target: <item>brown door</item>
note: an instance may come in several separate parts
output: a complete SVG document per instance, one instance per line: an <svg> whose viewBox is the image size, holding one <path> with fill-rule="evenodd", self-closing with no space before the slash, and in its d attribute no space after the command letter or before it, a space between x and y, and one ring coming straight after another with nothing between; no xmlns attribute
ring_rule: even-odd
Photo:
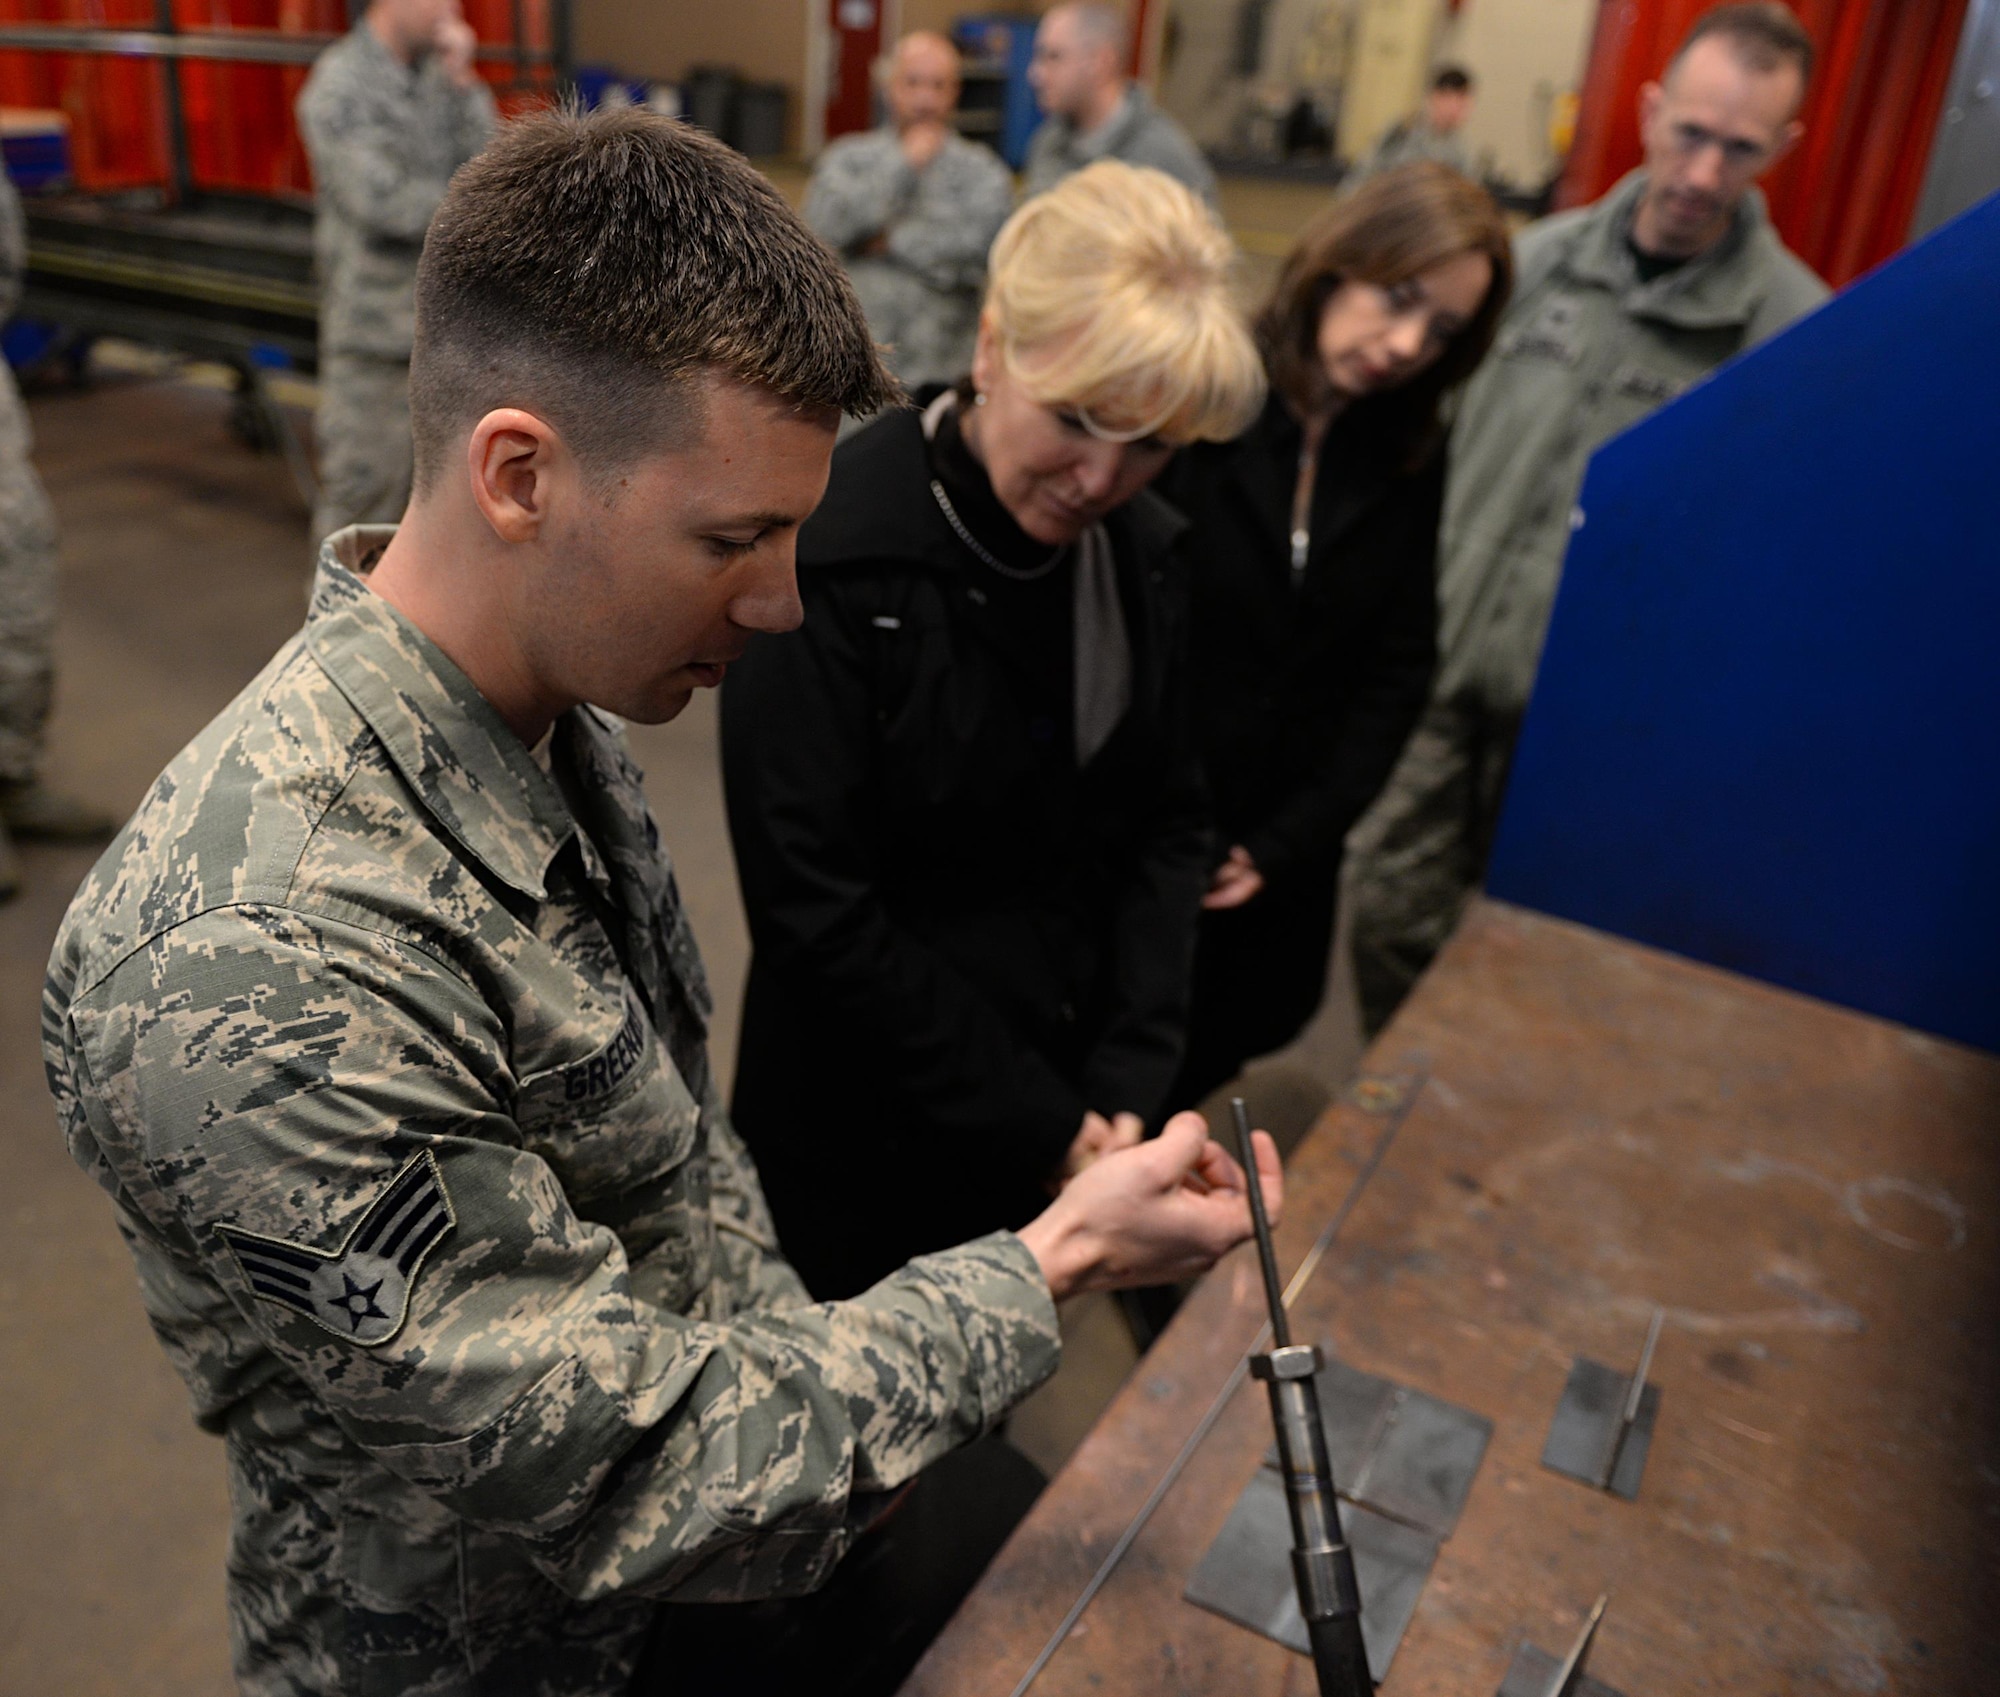
<svg viewBox="0 0 2000 1697"><path fill-rule="evenodd" d="M882 14L885 0L820 0L829 7L831 49L823 134L829 139L871 127L874 121L871 69L882 50L883 33Z"/></svg>

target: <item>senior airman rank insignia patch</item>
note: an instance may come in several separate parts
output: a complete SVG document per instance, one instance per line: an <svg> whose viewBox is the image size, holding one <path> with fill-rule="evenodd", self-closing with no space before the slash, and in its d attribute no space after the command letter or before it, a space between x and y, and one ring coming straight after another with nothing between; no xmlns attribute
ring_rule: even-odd
<svg viewBox="0 0 2000 1697"><path fill-rule="evenodd" d="M456 1223L435 1157L426 1149L407 1163L357 1222L339 1251L332 1253L227 1226L215 1228L259 1298L293 1309L343 1339L368 1347L393 1338L406 1317L411 1286L428 1253Z"/></svg>

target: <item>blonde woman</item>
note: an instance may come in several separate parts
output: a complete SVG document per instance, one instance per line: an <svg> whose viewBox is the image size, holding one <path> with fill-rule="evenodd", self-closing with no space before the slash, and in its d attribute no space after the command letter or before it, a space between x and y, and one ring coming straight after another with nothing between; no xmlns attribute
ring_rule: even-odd
<svg viewBox="0 0 2000 1697"><path fill-rule="evenodd" d="M1027 1221L1065 1177L1158 1119L1179 1061L1199 900L1211 865L1200 779L1185 714L1185 570L1174 549L1180 521L1147 487L1180 445L1235 436L1259 413L1266 386L1254 340L1228 298L1229 240L1192 193L1160 172L1105 161L1023 206L999 235L969 380L865 428L836 451L828 494L798 543L804 631L753 646L731 672L723 697L723 754L731 827L754 944L732 1112L757 1159L788 1255L819 1299L853 1295L916 1254Z"/></svg>

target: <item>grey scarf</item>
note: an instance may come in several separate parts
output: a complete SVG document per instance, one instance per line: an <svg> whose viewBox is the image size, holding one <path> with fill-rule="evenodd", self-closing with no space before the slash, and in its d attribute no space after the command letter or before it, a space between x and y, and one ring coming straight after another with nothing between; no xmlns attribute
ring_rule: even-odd
<svg viewBox="0 0 2000 1697"><path fill-rule="evenodd" d="M1075 555L1073 652L1074 656L1075 746L1078 767L1087 766L1110 738L1131 704L1132 658L1110 542L1102 523L1087 528L1070 551Z"/></svg>
<svg viewBox="0 0 2000 1697"><path fill-rule="evenodd" d="M1107 743L1131 704L1132 666L1130 644L1117 583L1115 558L1104 525L1094 524L1048 566L1050 571L1069 564L1073 583L1073 673L1075 757L1079 768L1088 765ZM937 483L932 486L954 530L973 552L1005 577L1022 576L996 559L966 531ZM956 405L956 396L948 390L928 407L921 423L926 440L933 439L944 414Z"/></svg>

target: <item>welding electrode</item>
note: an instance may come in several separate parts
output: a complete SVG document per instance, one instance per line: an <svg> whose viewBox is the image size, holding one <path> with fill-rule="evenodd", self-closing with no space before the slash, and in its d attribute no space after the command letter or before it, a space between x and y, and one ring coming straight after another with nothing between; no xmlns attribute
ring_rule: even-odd
<svg viewBox="0 0 2000 1697"><path fill-rule="evenodd" d="M1292 1344L1245 1104L1233 1097L1231 1107L1244 1168L1272 1331L1271 1349L1250 1356L1250 1373L1267 1384L1294 1539L1292 1559L1300 1609L1307 1628L1321 1697L1372 1697L1375 1690L1361 1633L1360 1601L1352 1554L1344 1538L1314 1377L1324 1364L1318 1346Z"/></svg>

